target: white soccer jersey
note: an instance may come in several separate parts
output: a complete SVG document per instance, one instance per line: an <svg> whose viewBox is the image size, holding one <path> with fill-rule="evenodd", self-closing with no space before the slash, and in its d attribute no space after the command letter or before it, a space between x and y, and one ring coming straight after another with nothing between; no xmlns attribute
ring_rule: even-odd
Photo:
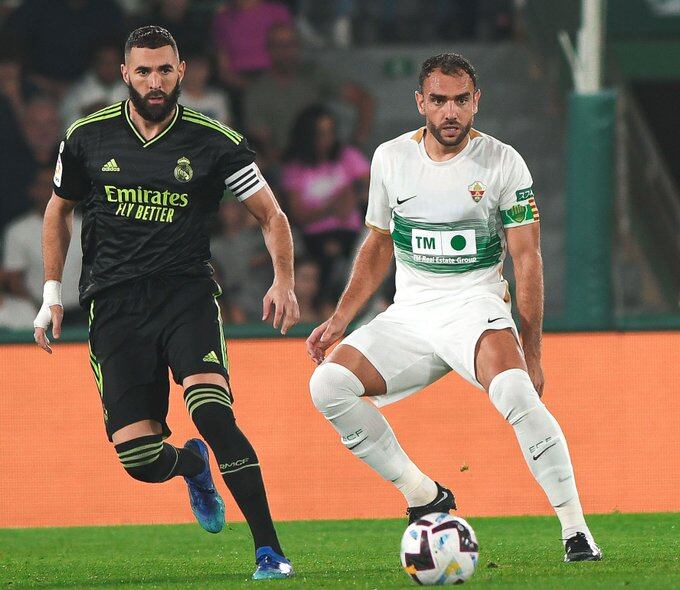
<svg viewBox="0 0 680 590"><path fill-rule="evenodd" d="M389 232L393 239L397 266L395 303L424 303L450 297L465 297L486 291L507 298L507 284L501 274L506 248L504 229L536 222L539 218L532 189L532 178L524 160L512 147L473 129L467 146L452 159L442 162L432 161L424 149L424 128L402 135L379 146L372 160L366 224L374 230Z"/></svg>

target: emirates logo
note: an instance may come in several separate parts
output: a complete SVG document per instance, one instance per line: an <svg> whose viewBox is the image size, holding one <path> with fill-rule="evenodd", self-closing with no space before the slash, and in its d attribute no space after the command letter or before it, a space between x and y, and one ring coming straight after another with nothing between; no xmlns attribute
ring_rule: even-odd
<svg viewBox="0 0 680 590"><path fill-rule="evenodd" d="M483 198L485 192L487 187L482 181L476 181L467 187L470 193L473 200L477 203Z"/></svg>

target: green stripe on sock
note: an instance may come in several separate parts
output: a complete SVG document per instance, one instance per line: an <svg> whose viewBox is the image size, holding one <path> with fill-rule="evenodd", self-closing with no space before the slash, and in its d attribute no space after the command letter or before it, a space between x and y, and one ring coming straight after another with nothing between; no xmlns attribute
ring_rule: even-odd
<svg viewBox="0 0 680 590"><path fill-rule="evenodd" d="M194 399L196 395L206 393L211 393L220 396L224 397L227 401L231 401L229 397L227 392L222 389L212 388L200 388L190 391L185 397L185 404L189 404Z"/></svg>
<svg viewBox="0 0 680 590"><path fill-rule="evenodd" d="M118 453L119 458L123 459L130 456L145 450L153 448L160 450L164 442L160 441L158 442L152 443L124 451Z"/></svg>
<svg viewBox="0 0 680 590"><path fill-rule="evenodd" d="M206 399L201 401L197 401L191 408L188 408L191 417L193 416L193 412L199 407L207 403L217 403L226 407L231 408L231 404L227 403L221 399Z"/></svg>
<svg viewBox="0 0 680 590"><path fill-rule="evenodd" d="M132 462L134 462L148 458L150 458L149 463L155 461L161 455L162 449L158 450L153 450L146 452L141 453L138 455L128 457L120 460L124 467L128 467L132 466Z"/></svg>
<svg viewBox="0 0 680 590"><path fill-rule="evenodd" d="M231 402L226 398L222 395L217 395L208 393L193 397L189 402L185 403L187 408L191 413L193 407L195 403L205 400L213 400L231 406Z"/></svg>
<svg viewBox="0 0 680 590"><path fill-rule="evenodd" d="M200 396L193 398L190 402L186 404L187 409L191 415L198 404L206 403L211 401L225 405L228 407L231 407L231 403L222 396L217 396L213 394L205 394Z"/></svg>
<svg viewBox="0 0 680 590"><path fill-rule="evenodd" d="M158 459L158 455L156 455L148 459L146 459L138 461L131 463L123 463L124 468L129 468L146 465L152 463Z"/></svg>

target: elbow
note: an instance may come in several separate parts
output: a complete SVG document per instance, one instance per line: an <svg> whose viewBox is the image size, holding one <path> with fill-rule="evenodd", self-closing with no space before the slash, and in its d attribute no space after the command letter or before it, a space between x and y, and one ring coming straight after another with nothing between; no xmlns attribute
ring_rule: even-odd
<svg viewBox="0 0 680 590"><path fill-rule="evenodd" d="M286 227L289 225L288 218L281 208L277 206L276 210L272 211L264 220L262 224L263 229L270 230L274 228L283 226Z"/></svg>

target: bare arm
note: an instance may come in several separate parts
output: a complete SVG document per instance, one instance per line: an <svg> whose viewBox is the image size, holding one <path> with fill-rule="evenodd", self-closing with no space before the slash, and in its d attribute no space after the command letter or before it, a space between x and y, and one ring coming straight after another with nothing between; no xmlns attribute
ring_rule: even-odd
<svg viewBox="0 0 680 590"><path fill-rule="evenodd" d="M43 223L42 243L44 274L44 281L52 280L61 281L67 253L71 238L73 225L73 212L77 202L64 199L53 193L45 211Z"/></svg>
<svg viewBox="0 0 680 590"><path fill-rule="evenodd" d="M43 223L42 244L44 272L44 282L55 281L61 283L64 265L71 238L73 223L73 211L77 203L60 197L53 193L45 211ZM34 337L37 345L51 354L51 349L45 333L50 321L53 326L52 330L53 338L60 338L63 307L49 300L44 302L34 323L35 329Z"/></svg>
<svg viewBox="0 0 680 590"><path fill-rule="evenodd" d="M299 319L299 310L294 291L294 257L292 237L289 224L286 216L281 209L270 188L266 185L244 201L244 205L260 224L267 249L271 255L274 271L274 283L263 299L263 321L269 317L272 305L274 306L273 328L278 328L281 323L281 333L285 335L289 328L296 324Z"/></svg>
<svg viewBox="0 0 680 590"><path fill-rule="evenodd" d="M544 380L541 365L541 347L544 299L543 268L540 247L540 230L538 222L531 224L507 229L506 233L509 252L513 261L516 279L516 298L520 321L522 342L530 377L539 394L543 394Z"/></svg>
<svg viewBox="0 0 680 590"><path fill-rule="evenodd" d="M331 345L341 338L349 324L359 311L380 286L388 270L393 254L393 243L390 235L373 229L367 237L361 247L354 262L352 273L347 286L341 297L334 313L329 319L314 330L307 340L307 350L314 361L318 364L322 362L326 351Z"/></svg>

